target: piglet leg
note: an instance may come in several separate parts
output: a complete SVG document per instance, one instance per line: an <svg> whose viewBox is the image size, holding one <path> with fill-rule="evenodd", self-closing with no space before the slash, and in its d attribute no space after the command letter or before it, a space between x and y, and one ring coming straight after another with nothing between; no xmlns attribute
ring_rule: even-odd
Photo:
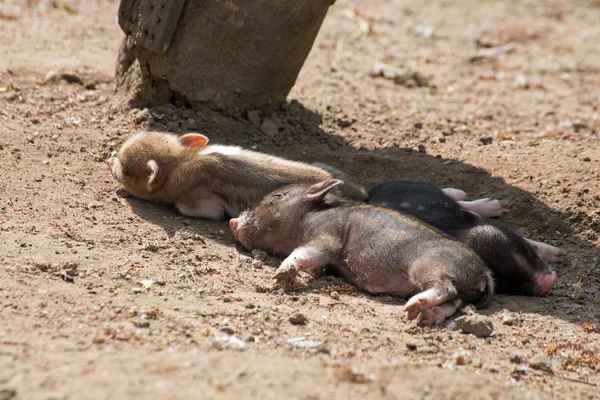
<svg viewBox="0 0 600 400"><path fill-rule="evenodd" d="M466 193L463 191L459 189L453 188L443 188L445 189L441 189L446 195L456 201L462 201L466 199Z"/></svg>
<svg viewBox="0 0 600 400"><path fill-rule="evenodd" d="M423 311L418 318L418 326L429 326L439 324L444 321L448 317L453 315L462 304L462 302L459 298L454 300L450 301Z"/></svg>
<svg viewBox="0 0 600 400"><path fill-rule="evenodd" d="M498 217L504 214L509 212L508 206L508 202L487 198L470 201L458 201L458 204L463 208L476 213L484 217Z"/></svg>
<svg viewBox="0 0 600 400"><path fill-rule="evenodd" d="M566 255L566 252L559 248L542 242L535 241L525 238L525 239L535 250L537 254L543 261L548 262L553 262L558 261L561 257Z"/></svg>
<svg viewBox="0 0 600 400"><path fill-rule="evenodd" d="M442 284L438 284L426 290L411 297L403 308L403 311L407 312L407 316L409 320L415 319L421 313L434 307L456 299L457 295L457 292L454 286L449 282Z"/></svg>
<svg viewBox="0 0 600 400"><path fill-rule="evenodd" d="M289 284L293 283L297 275L300 271L304 271L315 277L323 276L324 272L324 268L329 262L329 258L325 252L314 247L310 246L303 246L296 249L285 259L277 270L273 278L278 284Z"/></svg>

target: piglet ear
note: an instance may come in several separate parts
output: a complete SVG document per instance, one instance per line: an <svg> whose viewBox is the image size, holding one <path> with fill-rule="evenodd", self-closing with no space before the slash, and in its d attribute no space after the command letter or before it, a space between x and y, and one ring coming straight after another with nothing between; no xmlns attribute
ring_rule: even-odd
<svg viewBox="0 0 600 400"><path fill-rule="evenodd" d="M483 218L478 214L469 210L464 209L460 209L461 213L464 218L470 223L478 223L483 221Z"/></svg>
<svg viewBox="0 0 600 400"><path fill-rule="evenodd" d="M154 159L150 159L147 164L149 171L150 172L147 185L150 192L158 188L163 185L166 178L166 174L165 167L161 167Z"/></svg>
<svg viewBox="0 0 600 400"><path fill-rule="evenodd" d="M180 143L184 146L191 147L205 147L209 140L206 136L196 133L190 133L182 136L178 139Z"/></svg>
<svg viewBox="0 0 600 400"><path fill-rule="evenodd" d="M319 203L323 201L326 195L335 187L339 185L344 183L343 181L338 179L329 180L318 183L310 187L305 197L310 201Z"/></svg>

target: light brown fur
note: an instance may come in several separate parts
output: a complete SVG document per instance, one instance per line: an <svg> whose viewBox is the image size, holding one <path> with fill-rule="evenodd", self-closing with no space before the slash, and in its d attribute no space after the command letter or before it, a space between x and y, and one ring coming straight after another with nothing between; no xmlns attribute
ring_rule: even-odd
<svg viewBox="0 0 600 400"><path fill-rule="evenodd" d="M126 189L139 198L174 204L182 214L197 217L213 219L221 219L227 216L235 217L243 210L257 205L265 195L285 185L296 183L314 183L337 177L347 178L343 173L336 170L288 160L265 154L228 146L206 146L207 139L202 135L190 134L179 137L166 133L144 132L134 136L125 143L117 154L119 168L111 166L113 173ZM358 185L351 183L341 188L341 192L350 197L362 200L366 200L366 191Z"/></svg>

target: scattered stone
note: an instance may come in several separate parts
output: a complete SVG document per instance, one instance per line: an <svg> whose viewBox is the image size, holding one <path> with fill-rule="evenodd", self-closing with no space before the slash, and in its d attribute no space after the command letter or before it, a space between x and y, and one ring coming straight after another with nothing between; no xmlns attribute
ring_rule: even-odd
<svg viewBox="0 0 600 400"><path fill-rule="evenodd" d="M480 142L484 145L488 145L492 144L493 140L493 138L488 136L489 137L484 137L480 138Z"/></svg>
<svg viewBox="0 0 600 400"><path fill-rule="evenodd" d="M425 76L417 71L407 71L385 63L376 63L373 68L370 75L373 77L382 77L394 81L395 84L401 85L407 87L425 87L430 86L429 78Z"/></svg>
<svg viewBox="0 0 600 400"><path fill-rule="evenodd" d="M511 373L511 377L512 377L517 380L519 380L521 376L523 376L527 375L528 369L526 366L517 366Z"/></svg>
<svg viewBox="0 0 600 400"><path fill-rule="evenodd" d="M216 348L220 350L228 348L230 349L243 351L245 348L245 342L233 335L222 334L214 337L213 336L211 345Z"/></svg>
<svg viewBox="0 0 600 400"><path fill-rule="evenodd" d="M221 327L220 326L219 331L224 333L228 335L232 335L236 332L230 327L231 326L225 325Z"/></svg>
<svg viewBox="0 0 600 400"><path fill-rule="evenodd" d="M502 324L508 326L513 326L515 321L514 322L514 318L510 316L505 316L502 320Z"/></svg>
<svg viewBox="0 0 600 400"><path fill-rule="evenodd" d="M308 321L307 317L303 315L304 314L298 312L289 317L289 321L294 325L304 325Z"/></svg>
<svg viewBox="0 0 600 400"><path fill-rule="evenodd" d="M459 329L464 332L472 334L478 337L487 337L491 335L493 331L493 326L492 322L488 317L480 315L474 314L475 315L464 316L458 317L455 321Z"/></svg>
<svg viewBox="0 0 600 400"><path fill-rule="evenodd" d="M495 60L499 58L503 57L512 52L515 48L515 43L510 42L502 46L500 46L489 48L483 48L478 50L475 55L468 60L473 63L489 61Z"/></svg>
<svg viewBox="0 0 600 400"><path fill-rule="evenodd" d="M256 259L264 261L265 260L268 258L268 254L264 251L259 249L256 249L252 251L252 257Z"/></svg>
<svg viewBox="0 0 600 400"><path fill-rule="evenodd" d="M66 282L72 283L74 281L74 277L78 276L78 274L79 274L77 270L78 266L78 263L72 262L67 262L62 266L60 271L58 272L58 276Z"/></svg>
<svg viewBox="0 0 600 400"><path fill-rule="evenodd" d="M258 127L261 125L260 112L261 111L255 110L250 110L252 111L248 111L247 114L248 119L254 126Z"/></svg>
<svg viewBox="0 0 600 400"><path fill-rule="evenodd" d="M296 337L294 338L290 338L287 342L295 347L299 348L310 349L320 348L322 346L322 342L320 341L313 340L309 340L304 337Z"/></svg>
<svg viewBox="0 0 600 400"><path fill-rule="evenodd" d="M157 253L159 251L159 247L158 246L154 244L150 244L144 248L145 251L154 252L152 253Z"/></svg>
<svg viewBox="0 0 600 400"><path fill-rule="evenodd" d="M339 381L346 381L356 383L366 383L374 381L376 379L376 375L373 373L369 373L355 367L345 366L339 366L335 373L336 377Z"/></svg>
<svg viewBox="0 0 600 400"><path fill-rule="evenodd" d="M151 118L151 115L148 109L146 108L137 113L135 117L135 122L136 124L140 124L146 121Z"/></svg>
<svg viewBox="0 0 600 400"><path fill-rule="evenodd" d="M190 226L192 224L192 220L188 218L187 218L183 220L183 224L186 226Z"/></svg>
<svg viewBox="0 0 600 400"><path fill-rule="evenodd" d="M547 372L552 372L551 364L550 359L546 354L542 353L538 353L529 360L529 367L530 367L537 370L541 370Z"/></svg>
<svg viewBox="0 0 600 400"><path fill-rule="evenodd" d="M335 299L333 300L338 300L338 301L340 300L340 296L338 292L336 291L332 291L330 294L331 298Z"/></svg>
<svg viewBox="0 0 600 400"><path fill-rule="evenodd" d="M417 25L413 27L408 31L414 35L422 37L426 39L429 39L433 37L434 31L433 27L429 26L421 25Z"/></svg>
<svg viewBox="0 0 600 400"><path fill-rule="evenodd" d="M528 89L530 88L530 84L528 80L524 75L520 74L516 76L515 81L515 87L519 88L520 89Z"/></svg>
<svg viewBox="0 0 600 400"><path fill-rule="evenodd" d="M249 309L253 309L257 307L252 303L247 303L245 306L245 308Z"/></svg>
<svg viewBox="0 0 600 400"><path fill-rule="evenodd" d="M149 328L150 326L150 322L148 321L132 321L133 325L138 328Z"/></svg>
<svg viewBox="0 0 600 400"><path fill-rule="evenodd" d="M62 80L63 81L70 84L76 84L83 85L83 80L80 76L75 73L71 72L59 72L54 70L50 70L46 75L44 79L44 84L52 83L56 83Z"/></svg>
<svg viewBox="0 0 600 400"><path fill-rule="evenodd" d="M143 289L140 287L134 287L133 289L132 287L132 291L135 295L136 294L142 293Z"/></svg>
<svg viewBox="0 0 600 400"><path fill-rule="evenodd" d="M516 364L520 364L522 361L522 357L518 354L511 354L509 358L510 362Z"/></svg>
<svg viewBox="0 0 600 400"><path fill-rule="evenodd" d="M416 343L411 342L407 342L406 344L406 348L410 351L416 351L418 346L417 345Z"/></svg>
<svg viewBox="0 0 600 400"><path fill-rule="evenodd" d="M263 261L262 261L258 259L254 259L252 262L252 266L257 269L259 269L263 268L264 264Z"/></svg>
<svg viewBox="0 0 600 400"><path fill-rule="evenodd" d="M463 349L459 350L458 350L452 354L451 359L454 364L459 366L466 365L471 361L471 354L470 352Z"/></svg>
<svg viewBox="0 0 600 400"><path fill-rule="evenodd" d="M589 157L584 157L582 160L585 162L590 162L591 160L591 158Z"/></svg>
<svg viewBox="0 0 600 400"><path fill-rule="evenodd" d="M271 118L268 118L264 119L260 126L260 128L261 132L267 136L276 136L278 133L278 128Z"/></svg>
<svg viewBox="0 0 600 400"><path fill-rule="evenodd" d="M419 144L418 147L418 151L422 153L425 153L426 152L426 148L423 144Z"/></svg>

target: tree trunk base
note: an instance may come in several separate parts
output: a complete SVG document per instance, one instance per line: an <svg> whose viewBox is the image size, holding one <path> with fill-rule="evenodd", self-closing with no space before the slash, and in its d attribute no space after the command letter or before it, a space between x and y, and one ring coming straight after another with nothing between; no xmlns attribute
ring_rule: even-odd
<svg viewBox="0 0 600 400"><path fill-rule="evenodd" d="M127 35L120 49L117 64L117 95L131 107L150 107L178 99L194 108L207 107L228 113L238 113L253 110L272 112L284 103L310 50L332 0L307 0L299 2L284 0L122 0L118 21Z"/></svg>

